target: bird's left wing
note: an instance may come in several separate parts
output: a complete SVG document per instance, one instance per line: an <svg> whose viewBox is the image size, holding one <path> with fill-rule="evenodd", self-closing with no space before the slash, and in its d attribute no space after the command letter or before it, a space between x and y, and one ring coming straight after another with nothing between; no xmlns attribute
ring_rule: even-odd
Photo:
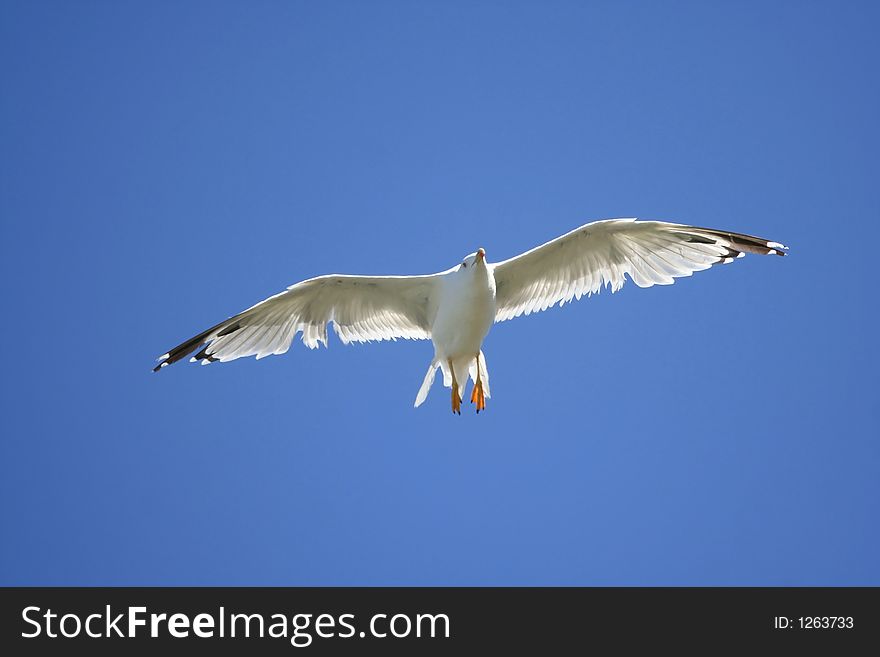
<svg viewBox="0 0 880 657"><path fill-rule="evenodd" d="M672 284L675 277L690 276L692 272L706 269L717 263L727 263L747 253L784 255L782 244L743 234L664 222L629 219L614 219L589 223L525 253L494 265L496 288L496 322L535 312L598 292L602 287L611 285L612 293L622 288L627 274L638 287Z"/></svg>
<svg viewBox="0 0 880 657"><path fill-rule="evenodd" d="M302 332L302 342L311 349L322 343L327 346L327 324L332 321L335 331L343 343L382 340L430 338L431 300L438 276L355 276L333 274L303 281L208 329L164 354L154 371L173 363L202 347L193 359L205 364L216 361L228 361L255 354L258 359L268 355L285 353L298 332Z"/></svg>

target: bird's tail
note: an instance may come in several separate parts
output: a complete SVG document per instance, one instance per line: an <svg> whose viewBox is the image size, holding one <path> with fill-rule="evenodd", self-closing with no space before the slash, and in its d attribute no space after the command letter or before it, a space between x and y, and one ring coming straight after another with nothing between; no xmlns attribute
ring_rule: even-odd
<svg viewBox="0 0 880 657"><path fill-rule="evenodd" d="M452 387L452 374L446 362L435 358L430 364L422 384L417 395L414 406L418 407L424 402L435 379L436 369L441 368L443 375L443 386ZM465 358L454 360L452 364L455 369L457 382L459 386L458 395L463 398L465 386L468 376L475 382L477 377L477 358ZM490 398L489 376L485 358L481 350L479 356L479 366L480 376L482 380L484 393L486 398Z"/></svg>
<svg viewBox="0 0 880 657"><path fill-rule="evenodd" d="M422 384L418 392L414 405L415 407L419 407L424 402L433 383L435 378L436 369L439 367L439 363L435 357L431 362Z"/></svg>

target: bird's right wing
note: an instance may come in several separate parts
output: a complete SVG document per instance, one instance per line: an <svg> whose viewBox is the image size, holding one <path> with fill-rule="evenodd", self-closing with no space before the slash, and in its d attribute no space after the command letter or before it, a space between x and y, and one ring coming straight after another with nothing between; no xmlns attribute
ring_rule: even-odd
<svg viewBox="0 0 880 657"><path fill-rule="evenodd" d="M613 293L623 286L627 275L640 287L672 284L677 277L690 276L693 272L707 269L716 263L727 263L747 253L782 256L786 247L781 244L745 234L657 221L637 221L633 219L613 219L589 223L529 251L494 265L496 288L496 322L543 310L557 303L561 304L596 292L609 284Z"/></svg>
<svg viewBox="0 0 880 657"><path fill-rule="evenodd" d="M430 339L431 300L439 276L356 276L333 274L303 281L208 329L164 354L154 371L173 363L202 347L192 360L200 360L204 364L255 355L258 359L268 355L286 353L298 331L302 333L302 342L311 349L322 343L327 346L327 323L333 322L335 332L344 343L403 339Z"/></svg>

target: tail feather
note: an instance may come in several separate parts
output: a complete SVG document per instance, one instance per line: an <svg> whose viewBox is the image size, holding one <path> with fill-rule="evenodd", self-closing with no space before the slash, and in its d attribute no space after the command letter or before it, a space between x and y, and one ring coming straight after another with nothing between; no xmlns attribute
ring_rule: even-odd
<svg viewBox="0 0 880 657"><path fill-rule="evenodd" d="M422 384L418 392L414 405L414 407L419 407L425 400L431 387L432 387L435 378L436 370L439 365L436 360L432 360L429 367Z"/></svg>
<svg viewBox="0 0 880 657"><path fill-rule="evenodd" d="M414 407L419 407L425 400L434 382L437 369L442 371L444 387L452 387L452 373L445 361L439 361L435 358L430 364L414 403ZM477 360L473 358L463 358L453 362L459 387L459 395L463 398L468 377L476 382L477 372ZM479 366L485 397L490 398L489 375L485 358L481 350L479 354Z"/></svg>

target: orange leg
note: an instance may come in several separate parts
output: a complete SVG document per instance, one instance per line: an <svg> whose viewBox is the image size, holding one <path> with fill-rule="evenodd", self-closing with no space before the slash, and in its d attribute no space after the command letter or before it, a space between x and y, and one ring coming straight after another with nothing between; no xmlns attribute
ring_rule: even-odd
<svg viewBox="0 0 880 657"><path fill-rule="evenodd" d="M471 403L476 403L476 412L478 413L486 408L485 397L480 369L479 354L477 357L477 377L472 390Z"/></svg>
<svg viewBox="0 0 880 657"><path fill-rule="evenodd" d="M451 395L452 411L455 415L456 413L460 416L461 398L458 393L458 383L452 363L451 359L447 360L452 376L452 390Z"/></svg>

